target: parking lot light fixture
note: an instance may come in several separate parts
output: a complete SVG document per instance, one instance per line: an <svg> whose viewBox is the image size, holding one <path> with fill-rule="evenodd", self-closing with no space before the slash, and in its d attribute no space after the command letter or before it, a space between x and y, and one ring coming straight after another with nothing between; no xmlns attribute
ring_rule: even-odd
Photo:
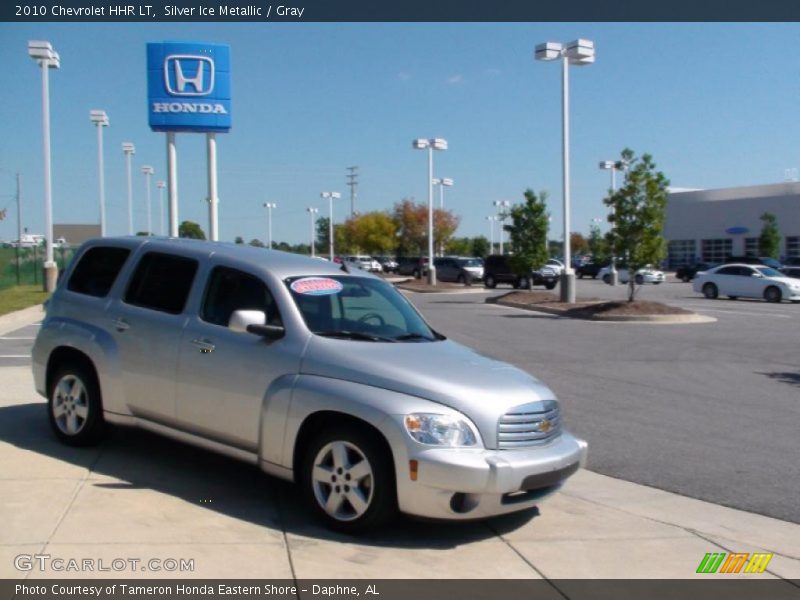
<svg viewBox="0 0 800 600"><path fill-rule="evenodd" d="M494 238L494 224L497 219L495 215L486 216L486 220L489 221L490 237L490 254L493 254L495 245Z"/></svg>
<svg viewBox="0 0 800 600"><path fill-rule="evenodd" d="M101 237L105 237L106 233L105 202L104 163L103 138L103 128L109 126L109 121L106 111L95 109L90 111L90 121L96 125L97 134L98 166L99 204L99 209L100 231Z"/></svg>
<svg viewBox="0 0 800 600"><path fill-rule="evenodd" d="M436 286L436 271L433 258L434 254L433 198L433 187L434 183L433 172L433 150L444 151L448 149L448 143L445 139L439 138L433 138L429 139L419 138L412 142L413 149L428 150L428 175L427 179L428 183L428 284Z"/></svg>
<svg viewBox="0 0 800 600"><path fill-rule="evenodd" d="M50 125L49 80L49 69L60 69L60 57L48 41L28 41L28 55L37 62L41 69L42 77L42 119L44 171L45 227L45 245L46 253L43 272L44 288L46 292L50 293L54 291L57 283L57 267L53 257L52 187L51 170Z"/></svg>
<svg viewBox="0 0 800 600"><path fill-rule="evenodd" d="M308 207L306 210L310 215L310 230L311 236L310 240L311 244L311 257L315 257L315 235L316 215L320 209L312 207ZM331 256L331 262L333 259Z"/></svg>
<svg viewBox="0 0 800 600"><path fill-rule="evenodd" d="M273 236L272 235L272 210L278 207L276 203L264 203L263 207L267 209L268 217L268 248L272 249Z"/></svg>
<svg viewBox="0 0 800 600"><path fill-rule="evenodd" d="M499 209L496 219L500 224L499 243L499 251L502 256L504 253L503 239L504 237L504 222L508 214L508 209L512 203L506 200L502 200L500 201L494 201L494 206Z"/></svg>
<svg viewBox="0 0 800 600"><path fill-rule="evenodd" d="M609 170L611 174L611 194L613 195L616 191L616 174L617 170L624 170L627 166L627 162L622 160L618 161L605 160L599 162L599 168L602 170ZM610 284L614 286L618 285L618 272L616 266L616 258L614 255L614 249L612 246L610 270ZM612 222L612 228L615 226Z"/></svg>
<svg viewBox="0 0 800 600"><path fill-rule="evenodd" d="M154 170L152 166L146 165L141 167L141 172L145 175L146 197L146 210L147 224L146 235L151 237L152 233L151 204L151 180Z"/></svg>
<svg viewBox="0 0 800 600"><path fill-rule="evenodd" d="M330 261L333 261L334 255L334 242L333 209L333 200L342 198L340 192L323 192L319 195L324 199L329 200L329 257Z"/></svg>
<svg viewBox="0 0 800 600"><path fill-rule="evenodd" d="M565 45L553 42L538 44L535 49L535 60L548 61L560 60L562 64L562 139L563 161L563 205L564 237L564 262L565 266L561 278L561 302L575 303L575 275L571 265L570 230L570 182L569 159L569 86L568 69L569 65L582 66L594 63L595 59L595 50L593 41L582 39L578 39Z"/></svg>
<svg viewBox="0 0 800 600"><path fill-rule="evenodd" d="M454 184L454 180L450 178L433 178L433 184L439 186L440 194L440 209L444 209L444 187L452 187Z"/></svg>
<svg viewBox="0 0 800 600"><path fill-rule="evenodd" d="M166 182L162 180L156 181L156 185L159 191L159 206L160 224L160 228L159 235L164 236L164 200L163 196L164 190L166 186Z"/></svg>
<svg viewBox="0 0 800 600"><path fill-rule="evenodd" d="M129 142L124 142L122 145L122 149L126 159L127 179L128 207L128 235L133 235L133 220L132 197L132 157L135 153L135 147L133 143Z"/></svg>

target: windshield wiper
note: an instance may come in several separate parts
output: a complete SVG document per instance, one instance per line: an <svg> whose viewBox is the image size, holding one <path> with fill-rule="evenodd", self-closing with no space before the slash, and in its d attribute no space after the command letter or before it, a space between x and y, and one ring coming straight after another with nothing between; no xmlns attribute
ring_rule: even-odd
<svg viewBox="0 0 800 600"><path fill-rule="evenodd" d="M335 331L331 331L313 332L317 335L325 337L339 337L357 340L381 342L395 342L396 339L380 336L355 331L337 330Z"/></svg>
<svg viewBox="0 0 800 600"><path fill-rule="evenodd" d="M415 340L419 340L434 341L434 338L429 337L418 333L408 333L395 337L394 340L398 341Z"/></svg>

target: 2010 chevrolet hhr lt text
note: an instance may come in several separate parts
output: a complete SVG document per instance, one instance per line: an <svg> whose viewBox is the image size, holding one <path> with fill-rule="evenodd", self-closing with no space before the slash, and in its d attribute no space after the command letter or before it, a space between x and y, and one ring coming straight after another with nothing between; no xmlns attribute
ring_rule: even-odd
<svg viewBox="0 0 800 600"><path fill-rule="evenodd" d="M251 462L270 474L297 482L313 510L332 527L352 532L385 522L398 511L428 518L462 519L481 518L529 508L557 488L586 461L587 444L562 429L558 403L551 390L531 375L454 343L432 329L404 296L377 276L324 261L269 250L200 241L133 237L95 240L82 245L51 298L32 353L36 390L48 399L49 418L57 436L66 444L81 445L97 442L108 424L134 425Z"/></svg>

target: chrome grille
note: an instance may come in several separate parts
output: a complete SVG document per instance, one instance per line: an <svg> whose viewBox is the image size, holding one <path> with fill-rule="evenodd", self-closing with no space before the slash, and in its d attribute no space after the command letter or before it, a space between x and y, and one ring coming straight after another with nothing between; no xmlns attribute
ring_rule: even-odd
<svg viewBox="0 0 800 600"><path fill-rule="evenodd" d="M544 443L560 434L561 430L560 417L558 403L552 400L548 400L524 405L516 407L501 417L498 422L497 440L499 449L514 449L528 447Z"/></svg>

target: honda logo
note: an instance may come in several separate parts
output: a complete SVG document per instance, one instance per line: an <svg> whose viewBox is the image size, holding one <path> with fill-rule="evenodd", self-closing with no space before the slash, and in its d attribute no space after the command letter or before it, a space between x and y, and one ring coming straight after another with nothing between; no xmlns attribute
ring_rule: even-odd
<svg viewBox="0 0 800 600"><path fill-rule="evenodd" d="M164 63L164 74L166 91L172 96L205 96L211 94L214 88L214 78L215 72L213 59L206 56L183 54L174 54L166 57Z"/></svg>

